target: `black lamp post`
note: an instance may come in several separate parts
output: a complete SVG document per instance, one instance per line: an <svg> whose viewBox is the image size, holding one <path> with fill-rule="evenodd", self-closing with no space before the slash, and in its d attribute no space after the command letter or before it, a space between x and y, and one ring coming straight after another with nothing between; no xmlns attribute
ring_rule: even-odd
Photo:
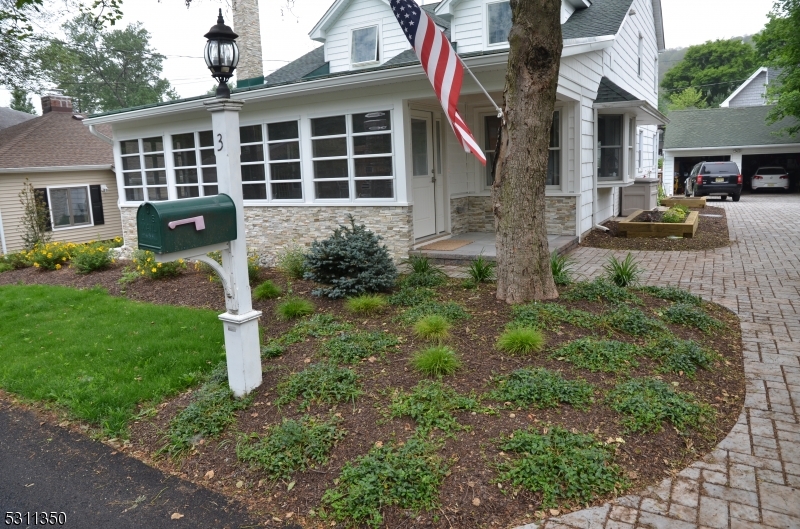
<svg viewBox="0 0 800 529"><path fill-rule="evenodd" d="M230 98L230 91L227 82L232 76L239 60L239 51L235 40L238 36L230 27L224 24L222 13L220 8L217 22L204 37L208 39L205 48L204 58L207 65L215 79L219 82L216 92L216 98Z"/></svg>

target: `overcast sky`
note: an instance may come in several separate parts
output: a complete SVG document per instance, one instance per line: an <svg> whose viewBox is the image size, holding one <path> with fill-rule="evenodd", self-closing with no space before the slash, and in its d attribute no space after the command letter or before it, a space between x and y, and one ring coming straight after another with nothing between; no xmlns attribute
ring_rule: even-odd
<svg viewBox="0 0 800 529"><path fill-rule="evenodd" d="M141 21L151 34L151 45L166 57L163 73L183 98L204 93L214 85L201 57L205 40L202 36L215 23L217 11L221 6L228 25L232 24L227 2L223 0L193 0L192 7L187 9L182 0L134 0L123 3L124 15L123 24ZM662 0L666 42L667 48L684 47L708 41L755 33L762 30L774 0ZM264 70L266 74L320 45L308 37L308 33L334 0L297 0L292 9L286 8L286 0L260 0ZM0 89L0 106L8 106L11 94ZM38 97L33 97L34 103L39 110Z"/></svg>

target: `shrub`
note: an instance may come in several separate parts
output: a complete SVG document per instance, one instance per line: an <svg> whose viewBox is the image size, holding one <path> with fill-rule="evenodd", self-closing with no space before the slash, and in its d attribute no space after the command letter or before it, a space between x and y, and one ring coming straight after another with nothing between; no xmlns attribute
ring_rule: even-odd
<svg viewBox="0 0 800 529"><path fill-rule="evenodd" d="M6 262L0 261L0 273L6 272L9 271L14 270L14 268L12 264Z"/></svg>
<svg viewBox="0 0 800 529"><path fill-rule="evenodd" d="M413 326L414 334L423 339L441 342L450 336L449 332L452 325L445 317L439 314L429 314L419 319Z"/></svg>
<svg viewBox="0 0 800 529"><path fill-rule="evenodd" d="M297 297L291 297L278 305L276 311L279 317L284 320L292 319L312 314L314 312L315 308L314 304L307 300Z"/></svg>
<svg viewBox="0 0 800 529"><path fill-rule="evenodd" d="M593 372L599 371L616 373L621 372L628 372L631 368L639 365L635 357L641 353L637 345L611 340L600 341L590 338L583 338L574 341L553 352L550 357L569 362L580 368L588 369Z"/></svg>
<svg viewBox="0 0 800 529"><path fill-rule="evenodd" d="M495 262L486 260L481 253L476 259L471 262L467 268L467 272L471 280L476 284L483 282L494 281L496 264Z"/></svg>
<svg viewBox="0 0 800 529"><path fill-rule="evenodd" d="M499 350L512 355L522 355L534 352L540 351L544 345L544 339L540 331L531 327L513 327L508 329L498 338L496 346Z"/></svg>
<svg viewBox="0 0 800 529"><path fill-rule="evenodd" d="M598 278L590 282L577 282L562 298L569 301L584 300L607 303L615 305L628 302L641 303L640 299L625 289L605 278Z"/></svg>
<svg viewBox="0 0 800 529"><path fill-rule="evenodd" d="M614 329L636 337L648 336L656 336L667 332L666 326L660 321L649 317L640 310L626 306L621 306L607 314L603 318L605 322Z"/></svg>
<svg viewBox="0 0 800 529"><path fill-rule="evenodd" d="M388 304L384 296L375 294L364 294L356 297L350 298L345 302L345 306L348 311L357 314L370 315L382 312L387 308Z"/></svg>
<svg viewBox="0 0 800 529"><path fill-rule="evenodd" d="M351 364L356 363L365 358L384 354L387 349L400 343L398 338L391 334L378 331L370 332L348 332L332 338L323 344L323 354L332 361Z"/></svg>
<svg viewBox="0 0 800 529"><path fill-rule="evenodd" d="M430 301L412 306L400 315L399 319L406 323L413 323L425 316L432 315L441 315L450 322L454 322L461 319L468 319L470 316L462 306L455 302L450 301L445 303Z"/></svg>
<svg viewBox="0 0 800 529"><path fill-rule="evenodd" d="M434 291L429 288L421 287L411 287L403 283L400 289L389 297L388 302L393 305L408 306L413 306L425 303L434 299L436 295Z"/></svg>
<svg viewBox="0 0 800 529"><path fill-rule="evenodd" d="M436 445L418 438L412 438L404 444L391 443L376 445L366 454L344 465L335 487L326 491L321 502L331 511L330 516L339 521L345 521L354 526L364 524L373 528L381 527L383 520L381 510L387 506L393 506L414 512L421 510L432 510L438 506L439 488L447 473L447 466L436 453Z"/></svg>
<svg viewBox="0 0 800 529"><path fill-rule="evenodd" d="M340 225L328 239L314 242L305 260L307 270L303 277L328 286L314 290L314 295L325 295L331 298L338 298L388 290L394 286L397 276L397 270L385 245L380 245L381 238L370 231L363 225L356 225L354 217L349 215L351 227Z"/></svg>
<svg viewBox="0 0 800 529"><path fill-rule="evenodd" d="M80 273L84 274L108 268L114 261L112 255L111 248L102 243L78 245L72 250L70 257L70 266Z"/></svg>
<svg viewBox="0 0 800 529"><path fill-rule="evenodd" d="M584 380L569 381L565 379L558 373L541 368L535 369L523 368L506 375L495 378L498 387L488 394L489 398L502 402L510 402L517 406L522 407L534 406L538 408L549 408L556 407L562 402L572 405L576 409L587 409L593 399L593 386Z"/></svg>
<svg viewBox="0 0 800 529"><path fill-rule="evenodd" d="M683 223L688 215L688 211L683 210L686 208L681 208L674 206L663 213L661 221L665 223Z"/></svg>
<svg viewBox="0 0 800 529"><path fill-rule="evenodd" d="M27 254L27 258L32 264L36 268L40 270L60 270L70 258L70 253L77 246L72 243L49 242L47 243L39 243Z"/></svg>
<svg viewBox="0 0 800 529"><path fill-rule="evenodd" d="M270 280L267 280L255 288L252 293L254 298L260 300L274 299L282 295L282 289L276 285Z"/></svg>
<svg viewBox="0 0 800 529"><path fill-rule="evenodd" d="M446 346L443 345L432 347L416 352L412 358L411 362L415 369L429 376L439 377L452 374L459 368L461 364L454 350Z"/></svg>
<svg viewBox="0 0 800 529"><path fill-rule="evenodd" d="M715 359L717 355L691 340L682 341L671 337L662 339L649 345L645 349L645 354L653 358L660 360L662 364L661 371L684 374L693 379L698 368L707 369Z"/></svg>
<svg viewBox="0 0 800 529"><path fill-rule="evenodd" d="M412 255L405 261L412 272L403 279L403 286L412 288L419 287L434 287L439 286L447 282L447 276L440 268L431 263L428 257L420 255Z"/></svg>
<svg viewBox="0 0 800 529"><path fill-rule="evenodd" d="M606 265L602 266L605 272L606 278L619 287L626 287L635 285L638 281L638 279L642 272L641 266L634 259L632 254L629 251L626 257L622 262L613 256L610 256Z"/></svg>
<svg viewBox="0 0 800 529"><path fill-rule="evenodd" d="M32 266L32 264L28 257L28 252L22 251L14 253L6 254L0 257L0 264L12 267L10 269L20 269Z"/></svg>
<svg viewBox="0 0 800 529"><path fill-rule="evenodd" d="M172 419L168 425L166 434L167 444L159 450L174 456L183 454L202 439L210 439L219 436L227 426L235 421L235 412L246 408L252 400L251 396L236 400L228 387L226 363L223 361L215 367L208 379L192 396L192 402Z"/></svg>
<svg viewBox="0 0 800 529"><path fill-rule="evenodd" d="M550 259L551 270L555 284L559 286L564 286L568 285L572 282L571 269L574 261L566 255L560 255L554 252L551 256Z"/></svg>
<svg viewBox="0 0 800 529"><path fill-rule="evenodd" d="M458 423L452 413L458 411L483 411L475 397L459 395L454 389L445 385L438 381L422 380L408 393L395 390L391 396L391 402L389 408L389 414L393 419L409 415L417 424L417 434L424 437L428 435L434 428L451 437L456 430L464 430L469 428Z"/></svg>
<svg viewBox="0 0 800 529"><path fill-rule="evenodd" d="M304 248L294 243L292 243L279 252L277 256L277 268L291 279L303 279L304 275L307 270L306 265L306 257Z"/></svg>
<svg viewBox="0 0 800 529"><path fill-rule="evenodd" d="M678 303L665 310L663 316L669 322L686 326L698 328L705 333L709 332L713 329L718 329L724 327L721 322L707 315L703 310L696 306L683 303Z"/></svg>
<svg viewBox="0 0 800 529"><path fill-rule="evenodd" d="M301 397L300 409L306 409L313 403L334 404L341 401L349 400L354 401L361 393L357 374L348 368L341 368L329 362L310 365L302 371L289 376L278 385L277 392L279 396L276 400L277 405L287 404Z"/></svg>
<svg viewBox="0 0 800 529"><path fill-rule="evenodd" d="M285 419L281 423L270 426L262 437L255 433L240 438L236 448L237 458L241 461L251 463L267 472L270 478L274 480L280 479L289 480L293 473L317 466L327 464L329 451L347 434L344 430L337 428L337 424L341 420L335 418L329 421L324 421L306 416L299 420Z"/></svg>
<svg viewBox="0 0 800 529"><path fill-rule="evenodd" d="M509 328L517 326L556 330L565 324L569 324L583 328L594 328L598 326L600 318L592 313L576 309L570 309L560 304L554 303L544 303L535 302L522 305L514 306L512 310L513 320L509 323Z"/></svg>
<svg viewBox="0 0 800 529"><path fill-rule="evenodd" d="M186 265L184 259L180 259L176 261L157 263L152 252L143 250L136 250L133 254L133 264L140 275L153 279L160 279L179 275L186 270Z"/></svg>
<svg viewBox="0 0 800 529"><path fill-rule="evenodd" d="M513 485L542 495L541 506L546 508L559 506L564 500L582 504L591 503L597 496L625 490L629 485L620 467L613 463L615 447L597 441L592 435L572 433L558 426L544 429L540 435L535 429L518 430L498 442L498 449L518 454L518 458L498 464L498 481L509 482Z"/></svg>
<svg viewBox="0 0 800 529"><path fill-rule="evenodd" d="M699 306L702 304L702 299L698 296L692 294L684 290L670 286L666 287L650 286L641 287L641 290L654 297L670 301L677 302Z"/></svg>
<svg viewBox="0 0 800 529"><path fill-rule="evenodd" d="M703 424L712 421L714 417L714 410L707 405L699 402L692 394L676 392L670 385L662 381L650 378L635 378L619 384L607 394L606 401L611 408L624 415L623 424L629 432L660 432L663 427L663 421L668 420L679 430L684 430L689 427L698 428Z"/></svg>

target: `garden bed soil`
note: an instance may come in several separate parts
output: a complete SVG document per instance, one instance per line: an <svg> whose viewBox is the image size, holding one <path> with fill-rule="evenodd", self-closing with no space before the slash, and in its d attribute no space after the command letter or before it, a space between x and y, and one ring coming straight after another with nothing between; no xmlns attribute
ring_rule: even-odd
<svg viewBox="0 0 800 529"><path fill-rule="evenodd" d="M692 238L627 238L624 233L619 231L619 221L608 221L602 224L610 231L593 230L581 240L580 246L618 250L688 251L695 250L705 250L724 247L731 245L726 216L724 208L707 206L701 209L690 209L699 212L699 221L697 230ZM643 215L656 215L652 212L644 212Z"/></svg>
<svg viewBox="0 0 800 529"><path fill-rule="evenodd" d="M388 407L388 388L412 389L423 377L409 367L410 355L424 345L405 326L393 320L403 308L392 307L382 315L353 317L344 310L342 301L311 297L312 282L292 281L293 292L314 302L318 312L330 313L362 330L390 331L401 337L401 344L383 358L365 360L353 367L361 378L364 394L354 402L336 406L312 405L308 412L300 411L296 403L282 407L275 406L276 386L285 376L319 360L317 338L291 345L281 357L263 360L264 383L253 392L253 404L237 414L237 422L219 438L202 440L189 455L177 460L155 454L165 444L164 433L171 419L191 401L192 390L159 405L152 416L131 423L129 445L113 445L153 466L242 501L270 527L282 527L287 520L305 527L331 527L309 513L318 509L324 491L333 487L345 462L367 453L376 442L406 441L416 426L410 418L387 420L380 412ZM601 403L600 396L587 412L564 405L552 409L512 408L489 402L496 410L495 415L456 413L457 420L471 429L455 432L455 439L445 439L439 454L452 466L440 490L440 509L416 514L394 507L383 508L385 527L434 527L441 528L514 527L545 517L539 494L498 488L494 464L505 457L493 441L518 429L556 425L595 435L601 439L623 437L625 442L617 445L616 459L633 485L627 492L634 493L675 474L714 448L732 430L742 407L745 393L740 326L737 316L716 304L705 304L707 312L724 323L724 329L706 335L697 330L669 324L670 330L680 339L693 339L717 351L722 357L709 371L699 370L695 380L675 374L658 374L666 383L677 383L678 390L691 392L716 410L716 421L704 432L682 436L667 423L662 431L652 434L625 433L620 415ZM439 299L457 301L473 316L454 325L450 344L459 353L463 367L443 382L464 394L481 394L493 388L490 377L525 367L544 367L561 372L566 379L584 378L604 392L626 376L586 371L549 357L548 352L574 339L592 335L591 331L567 325L545 332L546 351L526 357L509 357L495 350L495 341L511 318L511 307L495 299L494 286L484 284L467 291L454 281L438 290ZM340 413L348 435L333 449L329 465L293 475L291 491L285 481L271 482L263 472L237 462L235 447L242 433L260 432L284 418L299 418L307 413L324 418ZM147 302L224 309L223 289L206 274L190 270L180 277L161 280L138 279L122 288L119 284L123 263L109 270L81 276L68 269L50 273L27 269L0 274L0 284L41 283L85 288L99 286L112 293ZM260 321L264 341L288 331L294 324L275 318L276 300L254 302L255 309L265 312ZM566 306L598 313L614 308L600 303L559 301ZM670 303L642 294L642 310L652 315ZM653 375L655 363L643 357L631 376ZM265 270L261 279L271 279L285 289L286 281L277 271ZM583 506L563 504L558 511L563 513ZM612 334L615 339L638 342L630 336ZM85 430L85 426L69 423L75 429ZM610 498L598 497L595 505ZM64 418L52 415L53 422Z"/></svg>

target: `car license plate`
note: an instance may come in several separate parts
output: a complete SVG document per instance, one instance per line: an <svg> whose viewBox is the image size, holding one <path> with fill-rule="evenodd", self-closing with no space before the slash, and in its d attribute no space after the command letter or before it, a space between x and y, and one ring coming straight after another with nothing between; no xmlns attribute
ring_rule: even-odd
<svg viewBox="0 0 800 529"><path fill-rule="evenodd" d="M766 187L774 187L775 184L765 184Z"/></svg>
<svg viewBox="0 0 800 529"><path fill-rule="evenodd" d="M726 179L724 178L717 178L714 180L718 183L725 182Z"/></svg>

